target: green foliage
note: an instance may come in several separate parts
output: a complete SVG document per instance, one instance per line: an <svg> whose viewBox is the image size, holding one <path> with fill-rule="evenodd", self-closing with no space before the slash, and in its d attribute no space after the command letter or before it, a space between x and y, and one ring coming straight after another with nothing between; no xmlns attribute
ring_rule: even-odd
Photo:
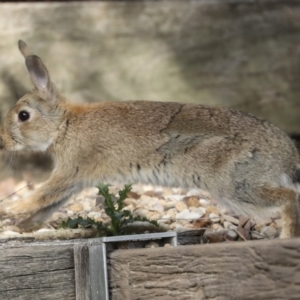
<svg viewBox="0 0 300 300"><path fill-rule="evenodd" d="M99 184L98 189L99 190L98 195L102 195L104 198L104 209L106 213L110 219L110 225L105 225L101 222L97 222L90 218L84 219L81 217L74 219L69 218L68 220L61 223L60 227L65 228L76 228L80 227L80 226L84 228L93 227L97 228L98 232L98 236L112 236L128 234L128 225L129 225L137 221L147 222L159 228L157 221L150 220L146 218L138 216L134 216L129 210L125 210L123 201L127 198L127 194L131 191L132 185L125 185L123 189L119 191L117 197L109 192L109 185Z"/></svg>
<svg viewBox="0 0 300 300"><path fill-rule="evenodd" d="M73 219L69 218L67 221L63 221L60 226L62 228L70 228L75 229L79 227L88 228L93 226L100 230L106 229L105 228L105 226L101 223L103 222L97 222L90 218L85 219L80 216L75 219Z"/></svg>

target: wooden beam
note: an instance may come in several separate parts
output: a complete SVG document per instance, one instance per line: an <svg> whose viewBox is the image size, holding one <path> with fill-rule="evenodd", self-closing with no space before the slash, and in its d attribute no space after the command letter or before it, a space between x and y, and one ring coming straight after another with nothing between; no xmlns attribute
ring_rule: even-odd
<svg viewBox="0 0 300 300"><path fill-rule="evenodd" d="M89 256L89 249L88 245L82 245L78 244L80 245L75 245L74 250L75 275L76 291L76 300L83 300L90 299L91 297L90 281L89 262L90 257Z"/></svg>
<svg viewBox="0 0 300 300"><path fill-rule="evenodd" d="M241 299L245 300L249 299L299 299L300 291L300 239L289 239L287 240L280 240L249 242L238 242L157 249L119 250L112 252L109 259L111 296L111 300L160 299L166 300L211 299Z"/></svg>
<svg viewBox="0 0 300 300"><path fill-rule="evenodd" d="M59 244L55 243L47 243L40 245L34 244L18 246L0 247L0 299L37 299L42 300L75 299L74 265L73 250L73 245L63 243Z"/></svg>

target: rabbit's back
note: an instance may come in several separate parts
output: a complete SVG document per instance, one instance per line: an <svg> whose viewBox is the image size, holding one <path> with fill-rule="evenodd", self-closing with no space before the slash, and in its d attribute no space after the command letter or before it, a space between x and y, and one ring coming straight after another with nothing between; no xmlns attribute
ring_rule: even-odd
<svg viewBox="0 0 300 300"><path fill-rule="evenodd" d="M79 160L83 159L82 153L87 153L87 159L100 163L97 171L105 181L109 181L116 178L121 181L138 181L171 186L197 187L210 190L216 198L232 198L240 201L244 199L249 202L255 202L255 187L267 184L278 186L284 174L292 179L299 159L296 147L285 133L268 122L248 114L232 110L217 108L208 108L200 105L173 103L167 103L136 101L138 102L104 103L93 105L82 114L77 114L72 121L72 113L69 120L71 126L73 122L77 131L79 124L83 134L77 132L72 133L84 139L84 132L88 132L86 141L79 139L77 147ZM74 142L74 138L68 139Z"/></svg>

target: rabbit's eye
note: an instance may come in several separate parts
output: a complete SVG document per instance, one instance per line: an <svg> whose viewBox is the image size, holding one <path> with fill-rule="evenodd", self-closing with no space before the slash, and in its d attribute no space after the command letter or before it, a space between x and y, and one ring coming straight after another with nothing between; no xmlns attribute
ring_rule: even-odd
<svg viewBox="0 0 300 300"><path fill-rule="evenodd" d="M19 120L23 122L29 119L30 115L27 111L23 110L19 112L18 116Z"/></svg>

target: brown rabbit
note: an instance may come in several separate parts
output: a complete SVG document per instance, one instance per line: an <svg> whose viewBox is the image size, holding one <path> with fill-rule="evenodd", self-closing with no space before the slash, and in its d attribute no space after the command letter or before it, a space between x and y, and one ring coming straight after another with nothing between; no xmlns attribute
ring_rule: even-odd
<svg viewBox="0 0 300 300"><path fill-rule="evenodd" d="M224 108L211 108L200 105L175 103L145 102L143 101L78 105L67 102L55 89L45 66L39 57L30 53L27 46L23 41L19 41L19 48L25 59L27 68L35 88L19 100L6 116L1 128L1 134L6 149L12 151L24 149L36 151L49 151L53 155L55 166L50 178L26 200L3 203L0 210L2 214L27 214L31 216L18 224L25 230L31 230L39 227L58 207L62 205L74 194L89 186L94 186L100 182L110 182L114 181L151 183L166 186L207 189L221 203L239 213L263 216L269 216L281 211L285 223L280 237L300 236L300 209L297 190L299 156L293 143L285 133L268 122L252 115Z"/></svg>

